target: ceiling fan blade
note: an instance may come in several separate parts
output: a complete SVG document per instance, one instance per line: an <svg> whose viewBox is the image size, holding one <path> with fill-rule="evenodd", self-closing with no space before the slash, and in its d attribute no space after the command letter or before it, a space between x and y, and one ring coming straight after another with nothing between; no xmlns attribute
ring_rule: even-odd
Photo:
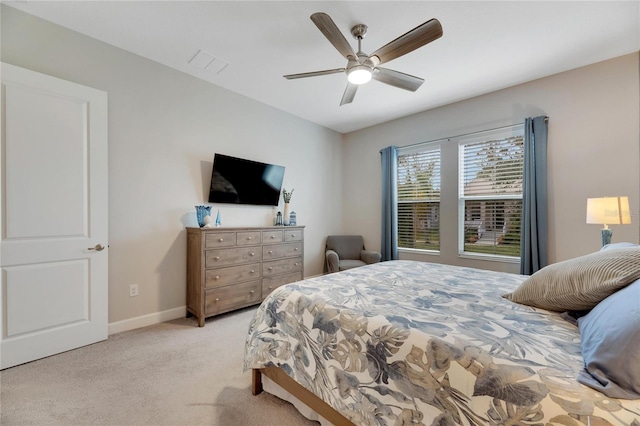
<svg viewBox="0 0 640 426"><path fill-rule="evenodd" d="M378 64L388 62L425 45L439 38L443 35L442 27L440 23L437 19L431 19L392 41L371 54L371 58L375 61L374 57L377 57L379 60Z"/></svg>
<svg viewBox="0 0 640 426"><path fill-rule="evenodd" d="M356 54L353 49L344 36L340 31L330 16L324 13L313 13L310 18L323 34L331 43L345 58L349 59L350 57L355 58Z"/></svg>
<svg viewBox="0 0 640 426"><path fill-rule="evenodd" d="M336 69L326 70L311 72L295 74L286 75L282 76L287 79L294 79L310 77L326 75L339 73L345 71L345 68L340 68Z"/></svg>
<svg viewBox="0 0 640 426"><path fill-rule="evenodd" d="M358 85L350 83L348 83L340 103L340 106L347 104L352 102L355 96L358 86Z"/></svg>
<svg viewBox="0 0 640 426"><path fill-rule="evenodd" d="M424 83L424 79L407 74L385 68L377 67L374 71L372 78L383 83L396 87L414 92Z"/></svg>

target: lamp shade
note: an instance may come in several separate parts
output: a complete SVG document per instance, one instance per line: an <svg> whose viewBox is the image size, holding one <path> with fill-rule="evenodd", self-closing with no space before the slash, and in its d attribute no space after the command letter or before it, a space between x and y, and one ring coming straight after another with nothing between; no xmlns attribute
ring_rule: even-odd
<svg viewBox="0 0 640 426"><path fill-rule="evenodd" d="M631 219L628 196L619 196L617 197L587 198L587 205L586 223L593 224L614 225L631 223Z"/></svg>

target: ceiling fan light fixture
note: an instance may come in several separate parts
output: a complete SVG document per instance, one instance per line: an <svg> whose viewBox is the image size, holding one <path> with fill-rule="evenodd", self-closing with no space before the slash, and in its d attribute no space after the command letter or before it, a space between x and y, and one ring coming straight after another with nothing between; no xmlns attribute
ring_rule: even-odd
<svg viewBox="0 0 640 426"><path fill-rule="evenodd" d="M364 84L370 81L372 77L372 69L364 65L358 65L348 70L347 75L348 81L353 84L359 85Z"/></svg>

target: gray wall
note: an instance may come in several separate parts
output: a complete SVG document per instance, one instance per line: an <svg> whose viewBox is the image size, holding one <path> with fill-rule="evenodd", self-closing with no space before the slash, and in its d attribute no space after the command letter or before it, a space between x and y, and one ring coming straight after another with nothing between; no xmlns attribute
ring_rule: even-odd
<svg viewBox="0 0 640 426"><path fill-rule="evenodd" d="M350 232L365 235L374 249L380 245L379 221L381 200L379 149L390 145L403 146L522 122L528 116L549 115L548 177L550 234L549 251L551 263L597 251L600 247L600 226L586 224L586 199L592 197L629 195L633 224L613 226L613 241L638 242L640 218L638 212L640 190L639 55L635 53L509 88L347 134L345 138L344 159L344 228ZM403 253L400 257L517 272L519 265L499 262L481 262L457 257L457 203L441 206L441 231L442 251L440 255L420 255ZM456 180L457 169L442 170L443 179Z"/></svg>
<svg viewBox="0 0 640 426"><path fill-rule="evenodd" d="M322 273L325 235L341 232L342 215L341 173L342 138L340 134L143 58L2 5L1 38L1 61L109 92L109 319L111 323L184 307L186 296L186 226L196 226L194 204L206 204L213 157L215 152L286 166L284 185L287 189L295 188L291 205L298 217L298 224L305 225L305 275ZM223 226L272 226L276 208L266 207L215 205L220 207ZM139 283L139 296L130 298L127 289L131 283Z"/></svg>

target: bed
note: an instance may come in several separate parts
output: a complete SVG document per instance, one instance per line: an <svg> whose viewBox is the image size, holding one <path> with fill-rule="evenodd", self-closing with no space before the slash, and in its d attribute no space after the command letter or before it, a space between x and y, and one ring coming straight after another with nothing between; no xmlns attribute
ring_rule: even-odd
<svg viewBox="0 0 640 426"><path fill-rule="evenodd" d="M254 395L262 390L262 376L266 376L334 424L379 425L425 424L430 425L640 425L640 401L611 398L575 380L585 365L580 350L580 335L577 327L556 313L511 302L501 296L518 288L526 276L414 261L389 261L289 284L274 291L259 307L250 325L245 348L244 370L252 370Z"/></svg>

